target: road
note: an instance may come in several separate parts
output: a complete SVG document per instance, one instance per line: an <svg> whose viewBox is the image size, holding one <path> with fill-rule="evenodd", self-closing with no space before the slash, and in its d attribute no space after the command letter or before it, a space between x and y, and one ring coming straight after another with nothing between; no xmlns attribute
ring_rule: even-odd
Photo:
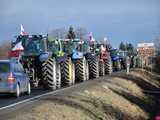
<svg viewBox="0 0 160 120"><path fill-rule="evenodd" d="M48 96L56 94L61 92L62 94L64 91L67 92L66 90L70 91L70 89L74 89L76 87L80 88L78 89L83 88L89 84L90 84L91 81L94 81L92 80L90 80L85 82L75 84L74 86L66 87L53 91L49 90L45 90L42 88L40 88L32 89L32 93L29 95L22 94L19 98L16 98L14 95L10 94L1 94L0 97L0 111L5 109L9 109L18 105L29 102L34 101L38 99L43 97L44 96ZM100 78L95 79L97 80Z"/></svg>
<svg viewBox="0 0 160 120"><path fill-rule="evenodd" d="M52 95L52 91L46 90L45 90L42 88L35 88L37 89L32 89L31 95L26 95L22 94L19 98L17 98L10 94L7 94L3 95L5 94L0 94L0 110L1 110L6 107L8 108L9 107L11 106L9 105L14 106L16 105L14 104L16 104L22 101L22 102L24 101L25 103L27 99L28 102L31 98L32 101L32 98L36 98L37 95L38 99L40 97L51 92ZM71 87L76 87L80 85L80 84L84 84L84 85L87 83L78 83L75 85ZM53 92L54 93L58 92L64 89L65 88L62 88ZM112 75L117 74L116 72L114 73L112 73ZM88 80L91 81L93 80ZM67 89L69 88L68 86ZM99 79L98 77L97 79Z"/></svg>
<svg viewBox="0 0 160 120"><path fill-rule="evenodd" d="M32 98L36 96L37 96L50 92L48 90L44 90L40 88L38 89L33 89L31 95L27 95L23 94L18 98L17 98L11 94L1 94L0 97L0 109L4 107L9 105L14 104L21 101Z"/></svg>
<svg viewBox="0 0 160 120"><path fill-rule="evenodd" d="M24 95L17 99L13 96L7 95L0 95L0 120L26 120L30 119L37 120L42 120L46 119L50 120L55 119L60 120L66 118L65 120L72 118L76 118L79 119L83 116L85 120L91 120L87 117L98 119L100 114L101 117L104 116L104 120L107 118L114 117L121 115L121 119L125 119L129 117L133 119L136 115L139 120L143 118L146 119L156 115L148 116L156 111L149 108L155 108L156 104L151 105L155 99L150 100L142 91L151 92L156 92L154 91L146 91L143 85L139 85L140 80L144 84L146 76L143 81L141 77L145 77L143 76L138 72L134 72L129 75L127 75L121 71L122 72L114 73L110 76L101 77L80 83L73 86L60 89L53 91L45 91L42 89L37 89L33 90L31 96ZM138 77L135 75L139 73L138 74L142 76ZM146 104L146 98L149 101ZM148 85L147 89L151 87ZM144 106L151 106L149 107L142 107ZM115 114L109 114L113 112ZM138 99L143 98L145 97L145 99ZM103 109L106 105L105 110ZM147 83L152 85L152 83ZM106 111L108 111L106 115ZM132 113L136 113L133 115Z"/></svg>
<svg viewBox="0 0 160 120"><path fill-rule="evenodd" d="M41 89L39 89L33 90L31 96L23 95L19 98L15 98L14 96L8 95L0 95L0 120L2 118L6 120L10 119L11 118L16 115L18 111L25 110L25 109L29 110L30 108L31 107L36 104L40 104L41 99L50 98L54 98L55 95L60 95L69 94L74 91L76 90L81 91L82 89L82 91L89 86L95 85L98 79L98 82L101 78L102 77L95 79L86 81L81 83L76 84L76 85L69 87L67 87L53 91L45 91ZM109 77L110 76L106 76L105 79L108 79Z"/></svg>

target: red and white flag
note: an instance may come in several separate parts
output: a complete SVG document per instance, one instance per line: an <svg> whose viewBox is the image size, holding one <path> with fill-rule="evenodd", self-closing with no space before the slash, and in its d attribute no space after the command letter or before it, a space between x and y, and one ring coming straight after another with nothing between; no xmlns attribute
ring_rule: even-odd
<svg viewBox="0 0 160 120"><path fill-rule="evenodd" d="M21 25L21 30L20 35L23 35L21 36L26 35L27 35L27 31L26 33L22 24Z"/></svg>
<svg viewBox="0 0 160 120"><path fill-rule="evenodd" d="M90 32L89 35L89 40L90 42L94 42L95 40L92 34L92 32Z"/></svg>
<svg viewBox="0 0 160 120"><path fill-rule="evenodd" d="M22 45L22 41L21 41L17 43L8 54L8 56L12 58L13 57L14 59L14 57L18 58L19 57L21 53L24 49ZM22 24L21 23L21 27L20 30L21 28L20 35L24 36L27 35L28 35L26 31L25 33L25 31Z"/></svg>

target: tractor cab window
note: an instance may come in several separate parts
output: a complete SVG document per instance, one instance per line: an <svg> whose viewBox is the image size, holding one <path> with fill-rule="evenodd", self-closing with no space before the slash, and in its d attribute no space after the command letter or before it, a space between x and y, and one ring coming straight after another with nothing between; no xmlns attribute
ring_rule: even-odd
<svg viewBox="0 0 160 120"><path fill-rule="evenodd" d="M119 52L116 50L112 50L110 51L111 55L119 55Z"/></svg>
<svg viewBox="0 0 160 120"><path fill-rule="evenodd" d="M74 49L80 52L82 52L83 48L83 46L81 42L75 41L73 42L74 46Z"/></svg>
<svg viewBox="0 0 160 120"><path fill-rule="evenodd" d="M44 43L43 39L33 38L28 38L30 39L26 40L26 45L25 43L26 47L25 45L25 51L28 52L33 52L37 53L41 51L44 51Z"/></svg>
<svg viewBox="0 0 160 120"><path fill-rule="evenodd" d="M60 49L60 44L58 40L53 40L55 41L49 41L48 45L48 49L54 52L56 52L60 51L61 47Z"/></svg>
<svg viewBox="0 0 160 120"><path fill-rule="evenodd" d="M73 50L76 49L76 44L74 42L70 41L64 41L63 44L63 50L68 53L72 53Z"/></svg>
<svg viewBox="0 0 160 120"><path fill-rule="evenodd" d="M88 52L89 51L89 47L87 46L90 46L86 43L88 42L84 42L82 45L82 52Z"/></svg>

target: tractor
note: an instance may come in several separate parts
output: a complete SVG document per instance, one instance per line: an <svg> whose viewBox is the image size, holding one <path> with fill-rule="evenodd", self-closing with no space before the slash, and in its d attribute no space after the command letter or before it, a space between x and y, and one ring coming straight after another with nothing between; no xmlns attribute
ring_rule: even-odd
<svg viewBox="0 0 160 120"><path fill-rule="evenodd" d="M102 43L98 42L95 41L90 43L90 47L93 55L94 53L95 55L98 59L99 69L99 76L104 76L106 74L111 74L112 72L112 63L110 55L109 50L107 47L107 45L101 42Z"/></svg>
<svg viewBox="0 0 160 120"><path fill-rule="evenodd" d="M75 67L75 78L77 82L82 81L84 81L89 80L90 76L93 78L97 78L99 76L98 69L97 65L94 58L90 52L88 42L80 40L81 39L65 39L64 41L63 39L64 51L70 56L70 60L69 61L73 63Z"/></svg>
<svg viewBox="0 0 160 120"><path fill-rule="evenodd" d="M125 51L119 50L119 56L121 65L121 69L126 69L127 67L127 61L128 51Z"/></svg>
<svg viewBox="0 0 160 120"><path fill-rule="evenodd" d="M111 49L110 52L113 66L113 70L116 71L117 71L121 70L121 60L119 52L117 49Z"/></svg>
<svg viewBox="0 0 160 120"><path fill-rule="evenodd" d="M97 44L97 49L99 49L99 70L100 76L102 76L106 74L111 74L112 72L112 62L110 54L107 48L108 47L104 45L106 44L100 43Z"/></svg>
<svg viewBox="0 0 160 120"><path fill-rule="evenodd" d="M63 48L61 40L57 39L54 39L47 36L39 35L27 35L23 36L19 36L18 35L17 40L19 39L22 41L22 45L24 49L22 53L21 52L21 57L20 61L22 64L25 70L25 72L29 75L32 85L36 87L40 85L42 85L45 89L49 89L54 90L58 88L60 88L63 83L68 83L68 81L60 81L62 80L61 77L62 73L61 72L61 67L68 58L67 59L68 55L63 51ZM69 69L64 72L72 71ZM72 81L72 77L68 80Z"/></svg>

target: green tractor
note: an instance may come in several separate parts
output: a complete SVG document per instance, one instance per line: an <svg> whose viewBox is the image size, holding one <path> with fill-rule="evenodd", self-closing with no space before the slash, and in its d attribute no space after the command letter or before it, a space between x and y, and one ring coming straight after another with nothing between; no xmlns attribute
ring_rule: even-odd
<svg viewBox="0 0 160 120"><path fill-rule="evenodd" d="M64 64L68 60L68 56L63 50L63 48L62 41L58 39L53 39L47 36L37 35L33 35L31 36L28 35L24 36L18 36L17 40L18 39L21 39L24 50L21 55L21 63L22 63L25 70L28 74L30 78L32 85L36 86L41 85L46 89L50 89L54 90L61 87L61 85L66 84L70 84L71 82L69 81L74 81L73 78L74 77L71 77L65 81L63 81L62 77L63 73L62 74L61 69ZM69 74L74 74L69 71L72 71L72 67L71 67L62 72L69 72L71 73Z"/></svg>
<svg viewBox="0 0 160 120"><path fill-rule="evenodd" d="M90 79L88 78L97 78L99 76L98 65L96 60L97 60L92 54L90 51L90 49L89 45L87 41L82 41L79 39L72 39L74 40L69 39L65 39L63 42L64 47L64 51L69 55L70 55L70 60L71 58L72 63L74 63L75 67L75 77L77 81L85 81Z"/></svg>

